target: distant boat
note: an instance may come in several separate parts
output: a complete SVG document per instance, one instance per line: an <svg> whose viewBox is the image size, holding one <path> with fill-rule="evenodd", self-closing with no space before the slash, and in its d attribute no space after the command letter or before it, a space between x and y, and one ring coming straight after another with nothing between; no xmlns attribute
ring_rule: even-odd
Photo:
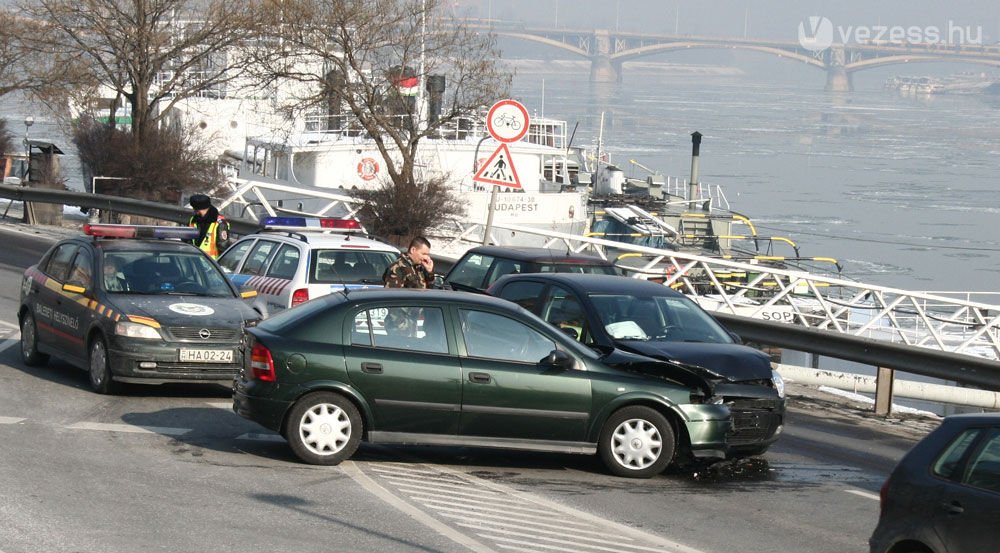
<svg viewBox="0 0 1000 553"><path fill-rule="evenodd" d="M961 73L942 78L926 76L895 76L886 80L884 88L896 91L903 95L958 94L977 94L984 93L1000 81L1000 77L984 73Z"/></svg>

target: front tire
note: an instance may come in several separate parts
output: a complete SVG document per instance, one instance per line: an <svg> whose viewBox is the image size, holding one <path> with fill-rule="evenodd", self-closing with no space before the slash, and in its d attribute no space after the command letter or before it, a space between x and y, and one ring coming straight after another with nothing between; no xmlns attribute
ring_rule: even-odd
<svg viewBox="0 0 1000 553"><path fill-rule="evenodd" d="M343 396L332 392L319 392L307 395L298 401L290 411L286 432L286 437L293 452L304 462L317 465L336 465L351 457L359 446L363 430L363 424L360 414L352 402Z"/></svg>
<svg viewBox="0 0 1000 553"><path fill-rule="evenodd" d="M633 478L649 478L663 471L672 461L676 447L674 432L670 424L662 414L648 407L642 406L630 406L621 409L613 414L604 425L598 446L600 456L610 472L618 476Z"/></svg>
<svg viewBox="0 0 1000 553"><path fill-rule="evenodd" d="M107 346L102 336L96 336L92 341L89 350L89 378L91 387L94 392L101 394L114 394L117 388L116 383L113 381L109 363Z"/></svg>
<svg viewBox="0 0 1000 553"><path fill-rule="evenodd" d="M49 359L49 355L40 353L37 348L37 328L32 314L29 310L24 315L21 321L21 341L20 339L22 360L25 365L35 367L45 365Z"/></svg>

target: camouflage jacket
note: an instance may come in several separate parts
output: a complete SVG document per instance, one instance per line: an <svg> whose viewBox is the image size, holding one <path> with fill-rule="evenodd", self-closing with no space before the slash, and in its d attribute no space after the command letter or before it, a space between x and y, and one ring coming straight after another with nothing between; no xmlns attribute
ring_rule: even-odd
<svg viewBox="0 0 1000 553"><path fill-rule="evenodd" d="M430 288L433 286L434 278L433 274L429 273L422 265L413 263L407 255L401 254L399 259L387 268L383 275L383 280L385 287L394 288Z"/></svg>

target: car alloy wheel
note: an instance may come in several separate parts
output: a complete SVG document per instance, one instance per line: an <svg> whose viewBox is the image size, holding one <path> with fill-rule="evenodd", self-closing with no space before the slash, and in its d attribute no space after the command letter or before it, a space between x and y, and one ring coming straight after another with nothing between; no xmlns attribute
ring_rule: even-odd
<svg viewBox="0 0 1000 553"><path fill-rule="evenodd" d="M662 414L648 407L640 406L629 406L621 409L611 416L605 425L599 443L599 451L603 461L611 472L619 476L638 478L649 478L663 471L672 459L676 447L674 433L670 424Z"/></svg>
<svg viewBox="0 0 1000 553"><path fill-rule="evenodd" d="M33 316L31 312L26 312L21 321L21 341L20 339L22 359L25 365L32 366L40 366L46 364L49 358L47 354L40 353L37 348L37 328Z"/></svg>
<svg viewBox="0 0 1000 553"><path fill-rule="evenodd" d="M287 434L290 446L298 457L307 463L322 465L335 465L349 458L357 450L363 430L363 425L359 412L352 402L343 396L332 392L320 392L305 396L294 405L289 415Z"/></svg>
<svg viewBox="0 0 1000 553"><path fill-rule="evenodd" d="M89 373L91 388L96 392L100 394L113 394L115 390L115 384L111 376L106 344L101 336L97 336L92 340L89 355Z"/></svg>

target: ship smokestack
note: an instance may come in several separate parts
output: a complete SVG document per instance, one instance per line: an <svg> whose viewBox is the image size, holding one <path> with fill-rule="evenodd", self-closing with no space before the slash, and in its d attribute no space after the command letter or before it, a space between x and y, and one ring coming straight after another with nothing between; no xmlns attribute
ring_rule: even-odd
<svg viewBox="0 0 1000 553"><path fill-rule="evenodd" d="M688 192L689 207L694 207L693 203L700 198L699 171L700 146L703 135L700 132L696 131L691 134L692 140L692 151L691 174Z"/></svg>
<svg viewBox="0 0 1000 553"><path fill-rule="evenodd" d="M427 78L426 89L429 94L428 118L428 122L431 126L438 121L441 112L443 97L446 87L446 79L444 75L429 75Z"/></svg>

